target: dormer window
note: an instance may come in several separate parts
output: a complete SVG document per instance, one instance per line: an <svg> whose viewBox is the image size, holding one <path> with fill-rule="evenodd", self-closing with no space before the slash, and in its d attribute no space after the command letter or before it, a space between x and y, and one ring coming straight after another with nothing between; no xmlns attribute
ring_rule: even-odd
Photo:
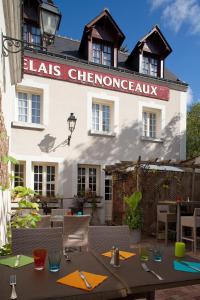
<svg viewBox="0 0 200 300"><path fill-rule="evenodd" d="M24 32L24 41L26 41L28 43L35 44L33 45L40 46L41 44L41 37L40 28L35 26L31 24L24 24L23 30Z"/></svg>
<svg viewBox="0 0 200 300"><path fill-rule="evenodd" d="M160 76L159 75L159 67L158 69L159 64L158 59L148 56L143 55L142 66L142 73L145 74L156 77Z"/></svg>
<svg viewBox="0 0 200 300"><path fill-rule="evenodd" d="M99 43L95 41L92 45L92 61L95 63L101 64L109 66L113 65L112 64L112 47L108 45L101 43Z"/></svg>

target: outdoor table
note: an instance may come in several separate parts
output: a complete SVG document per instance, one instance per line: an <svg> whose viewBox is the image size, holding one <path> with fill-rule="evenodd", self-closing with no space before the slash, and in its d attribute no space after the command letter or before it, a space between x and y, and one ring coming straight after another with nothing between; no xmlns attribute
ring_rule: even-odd
<svg viewBox="0 0 200 300"><path fill-rule="evenodd" d="M11 274L16 274L17 280L16 290L18 298L16 299L25 300L44 300L51 299L62 300L66 299L75 300L105 299L120 298L126 293L126 291L122 284L101 264L96 259L91 253L85 252L77 252L70 254L71 262L66 262L63 256L60 271L54 273L48 272L48 264L47 262L45 270L40 271L34 270L34 264L30 264L20 268L14 269L6 266L0 265L0 300L6 300L10 299L11 292L11 288L9 285L9 278ZM55 281L76 270L84 271L103 275L107 275L108 279L106 280L90 292L58 283Z"/></svg>
<svg viewBox="0 0 200 300"><path fill-rule="evenodd" d="M175 205L176 207L176 241L179 242L180 240L180 229L181 223L180 225L181 211L181 206L190 206L194 205L196 206L200 206L200 201L169 201L165 200L167 201L159 201L158 204Z"/></svg>
<svg viewBox="0 0 200 300"><path fill-rule="evenodd" d="M1 282L0 289L1 300L5 300L9 299L11 291L9 284L9 276L16 273L17 279L17 283L16 290L18 295L18 299L23 300L38 300L55 299L59 300L68 299L88 300L93 299L111 299L115 298L128 299L132 294L133 297L145 297L149 300L153 300L155 295L155 291L159 289L163 289L188 285L200 284L200 273L190 273L173 270L174 248L164 248L163 262L155 262L151 260L146 264L165 279L160 281L150 273L143 270L139 259L138 250L130 249L138 255L120 262L120 268L115 268L110 265L110 258L102 256L100 253L88 252L77 252L71 254L71 262L66 262L63 257L60 271L56 273L50 273L47 267L42 271L35 271L33 264L28 265L21 268L15 269L0 265ZM76 270L81 270L103 275L107 275L109 278L90 292L64 285L56 283L56 280ZM190 256L186 259L194 260Z"/></svg>

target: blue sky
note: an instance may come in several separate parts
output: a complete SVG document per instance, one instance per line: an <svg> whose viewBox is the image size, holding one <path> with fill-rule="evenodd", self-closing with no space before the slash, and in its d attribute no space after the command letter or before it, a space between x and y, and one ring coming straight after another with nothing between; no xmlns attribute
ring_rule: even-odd
<svg viewBox="0 0 200 300"><path fill-rule="evenodd" d="M62 17L59 33L60 35L70 37L79 40L81 39L84 26L92 19L98 15L104 8L108 8L111 14L126 37L124 44L127 45L129 51L131 51L138 40L151 30L151 28L157 23L168 42L172 46L173 51L166 60L166 66L182 80L189 84L188 103L200 101L200 12L200 0L110 0L54 0L55 4L61 9Z"/></svg>

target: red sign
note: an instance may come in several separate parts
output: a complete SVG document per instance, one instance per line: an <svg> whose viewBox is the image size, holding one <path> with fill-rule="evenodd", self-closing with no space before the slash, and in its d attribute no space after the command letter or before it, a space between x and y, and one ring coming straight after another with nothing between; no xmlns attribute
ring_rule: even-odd
<svg viewBox="0 0 200 300"><path fill-rule="evenodd" d="M64 64L57 63L34 58L30 57L24 57L24 73L44 77L76 83L117 91L149 97L155 98L163 100L169 100L169 88L159 85L151 84L151 83L134 80L125 77L115 76L111 74L103 73L97 71L85 69Z"/></svg>

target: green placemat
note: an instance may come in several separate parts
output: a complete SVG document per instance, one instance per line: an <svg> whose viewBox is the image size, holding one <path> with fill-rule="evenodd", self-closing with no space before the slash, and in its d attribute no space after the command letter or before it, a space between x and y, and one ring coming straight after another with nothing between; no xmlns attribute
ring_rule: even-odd
<svg viewBox="0 0 200 300"><path fill-rule="evenodd" d="M34 259L33 258L28 256L20 255L20 258L19 263L17 267L15 267L16 257L16 256L9 257L1 259L0 260L0 264L10 266L8 267L18 268L34 262Z"/></svg>

